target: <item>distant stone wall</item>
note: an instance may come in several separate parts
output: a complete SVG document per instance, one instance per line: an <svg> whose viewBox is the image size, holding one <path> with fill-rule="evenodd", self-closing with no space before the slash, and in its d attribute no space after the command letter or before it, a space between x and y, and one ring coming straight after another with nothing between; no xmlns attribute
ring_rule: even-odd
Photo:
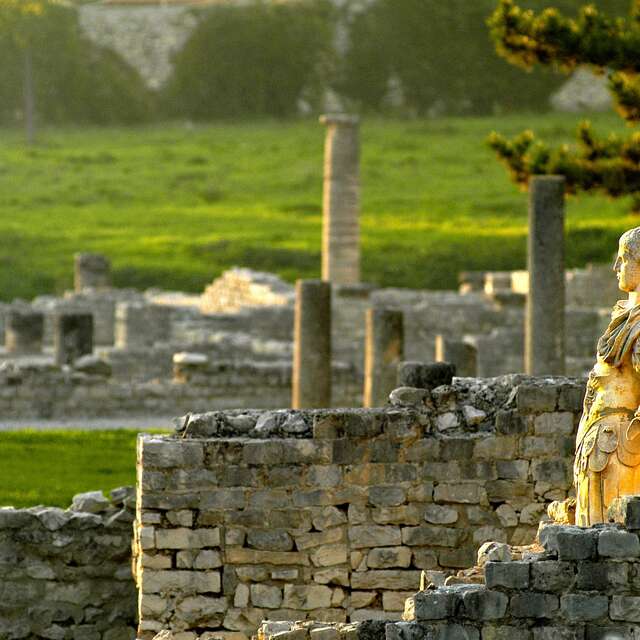
<svg viewBox="0 0 640 640"><path fill-rule="evenodd" d="M6 366L0 370L0 421L38 419L172 416L189 411L203 411L211 409L258 408L280 408L290 406L292 366L288 363L232 362L220 361L189 371L187 366L175 380L171 378L141 382L111 379L97 373L89 373L47 365ZM335 365L334 370L334 388L333 405L338 406L361 406L361 386L352 369L345 365Z"/></svg>
<svg viewBox="0 0 640 640"><path fill-rule="evenodd" d="M0 508L0 639L5 640L33 639L134 640L136 627L136 592L131 573L131 535L135 506L133 489L124 488L112 491L110 502L101 495L86 494L68 510L42 506L26 509Z"/></svg>
<svg viewBox="0 0 640 640"><path fill-rule="evenodd" d="M532 542L548 501L566 498L570 488L575 429L580 414L583 386L568 379L536 380L518 375L491 380L464 380L429 391L406 388L394 391L394 405L381 410L252 411L218 412L193 416L174 437L141 436L138 448L138 507L135 544L141 615L140 638L151 638L158 630L236 632L237 639L255 632L262 619L368 620L400 618L407 597L418 590L422 569L435 578L473 564L478 546L489 539L523 545Z"/></svg>

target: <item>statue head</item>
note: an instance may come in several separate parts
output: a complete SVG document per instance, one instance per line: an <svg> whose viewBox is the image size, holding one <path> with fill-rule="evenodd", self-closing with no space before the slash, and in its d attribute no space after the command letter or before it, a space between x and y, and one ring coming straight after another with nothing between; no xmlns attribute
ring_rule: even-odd
<svg viewBox="0 0 640 640"><path fill-rule="evenodd" d="M619 241L619 250L613 268L616 273L620 290L627 292L640 291L640 226L626 231L621 237Z"/></svg>

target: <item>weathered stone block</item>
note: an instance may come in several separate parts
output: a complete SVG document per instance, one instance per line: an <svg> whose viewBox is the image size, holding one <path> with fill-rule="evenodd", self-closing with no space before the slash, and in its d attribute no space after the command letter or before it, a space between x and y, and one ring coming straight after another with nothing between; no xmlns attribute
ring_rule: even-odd
<svg viewBox="0 0 640 640"><path fill-rule="evenodd" d="M512 616L518 618L552 619L556 615L559 608L559 601L557 595L547 593L525 592L527 593L516 594L511 597L510 604L510 611Z"/></svg>
<svg viewBox="0 0 640 640"><path fill-rule="evenodd" d="M465 588L462 592L462 615L474 620L484 621L501 619L505 616L509 602L508 596L498 591L492 591L482 586Z"/></svg>
<svg viewBox="0 0 640 640"><path fill-rule="evenodd" d="M368 554L367 559L367 564L369 568L376 569L383 569L399 567L406 568L410 567L412 555L411 550L406 547L383 547L371 549Z"/></svg>
<svg viewBox="0 0 640 640"><path fill-rule="evenodd" d="M599 532L597 543L598 554L603 557L618 558L635 558L640 556L640 541L637 534L626 531L622 531L612 528L608 528Z"/></svg>
<svg viewBox="0 0 640 640"><path fill-rule="evenodd" d="M392 526L370 525L363 526L357 525L349 528L348 535L351 547L354 548L360 548L386 546L396 546L402 543L400 528Z"/></svg>
<svg viewBox="0 0 640 640"><path fill-rule="evenodd" d="M332 544L313 548L310 553L310 559L314 566L319 567L325 567L338 565L347 563L347 557L348 553L347 546L343 544Z"/></svg>
<svg viewBox="0 0 640 640"><path fill-rule="evenodd" d="M381 507L398 506L404 503L406 499L406 493L403 488L394 486L374 486L369 489L369 502L375 506Z"/></svg>
<svg viewBox="0 0 640 640"><path fill-rule="evenodd" d="M487 493L485 489L477 484L467 483L463 484L438 484L434 490L434 502L449 502L467 504L487 504Z"/></svg>
<svg viewBox="0 0 640 640"><path fill-rule="evenodd" d="M538 561L530 563L530 569L531 587L537 591L563 592L571 586L575 579L575 572L573 563L550 560L548 561Z"/></svg>
<svg viewBox="0 0 640 640"><path fill-rule="evenodd" d="M601 560L593 562L585 561L578 563L577 568L576 585L578 589L585 590L595 590L603 592L614 591L619 591L627 588L629 577L629 564L621 562L607 562Z"/></svg>
<svg viewBox="0 0 640 640"><path fill-rule="evenodd" d="M485 566L485 577L487 587L491 589L498 587L513 589L526 589L529 587L530 569L530 563L521 561L512 561L510 562L487 562Z"/></svg>
<svg viewBox="0 0 640 640"><path fill-rule="evenodd" d="M418 621L430 621L447 619L453 615L461 600L460 592L459 588L447 587L442 587L438 589L430 591L422 591L407 599L405 604L404 619Z"/></svg>
<svg viewBox="0 0 640 640"><path fill-rule="evenodd" d="M420 583L421 571L395 570L373 570L375 571L356 572L351 575L351 585L352 589L368 590L375 589L400 590L405 591L418 590Z"/></svg>
<svg viewBox="0 0 640 640"><path fill-rule="evenodd" d="M331 602L332 590L328 587L320 585L297 585L287 584L284 588L284 598L282 604L283 607L301 610L308 610L330 608Z"/></svg>
<svg viewBox="0 0 640 640"><path fill-rule="evenodd" d="M555 386L539 386L531 384L521 384L517 387L516 394L517 411L522 414L533 413L539 413L555 411L557 403L558 391Z"/></svg>
<svg viewBox="0 0 640 640"><path fill-rule="evenodd" d="M253 584L250 586L251 602L254 606L270 609L276 609L281 606L283 599L282 591L280 587L260 584Z"/></svg>
<svg viewBox="0 0 640 640"><path fill-rule="evenodd" d="M608 516L611 521L623 524L628 530L640 530L640 496L623 496L614 500L608 511Z"/></svg>
<svg viewBox="0 0 640 640"><path fill-rule="evenodd" d="M204 455L203 446L200 442L185 440L176 440L142 437L142 458L144 467L158 468L187 467L201 467L204 463Z"/></svg>
<svg viewBox="0 0 640 640"><path fill-rule="evenodd" d="M289 551L293 549L293 539L286 530L268 529L250 529L247 534L247 541L249 546L260 550L277 551Z"/></svg>
<svg viewBox="0 0 640 640"><path fill-rule="evenodd" d="M452 524L458 521L459 515L457 509L447 506L434 504L430 504L425 507L424 519L428 522L435 524Z"/></svg>
<svg viewBox="0 0 640 640"><path fill-rule="evenodd" d="M402 543L409 546L432 546L455 547L459 544L464 533L463 530L443 527L431 526L422 526L418 527L406 527L402 529Z"/></svg>
<svg viewBox="0 0 640 640"><path fill-rule="evenodd" d="M640 623L640 596L624 596L614 595L612 598L610 608L610 617L614 620L619 620L627 622L633 622Z"/></svg>
<svg viewBox="0 0 640 640"><path fill-rule="evenodd" d="M587 594L567 594L560 597L560 602L562 613L567 620L572 623L577 623L597 620L603 618L607 615L609 607L609 602L607 597L603 595Z"/></svg>

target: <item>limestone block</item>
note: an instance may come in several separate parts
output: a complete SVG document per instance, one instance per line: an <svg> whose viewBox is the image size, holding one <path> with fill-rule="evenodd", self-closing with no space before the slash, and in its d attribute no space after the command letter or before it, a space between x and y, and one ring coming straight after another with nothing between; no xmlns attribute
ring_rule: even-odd
<svg viewBox="0 0 640 640"><path fill-rule="evenodd" d="M510 562L487 562L485 566L485 578L487 587L491 589L497 587L516 589L526 589L529 585L529 571L530 563L519 561L512 561Z"/></svg>
<svg viewBox="0 0 640 640"><path fill-rule="evenodd" d="M284 588L284 598L282 602L283 607L302 610L308 610L328 608L331 606L332 590L328 587L320 585L299 585L287 584Z"/></svg>
<svg viewBox="0 0 640 640"><path fill-rule="evenodd" d="M387 507L375 508L371 510L371 518L376 524L382 524L419 525L422 521L422 511L419 505L412 504L393 507ZM431 488L424 492L418 491L414 494L414 499L425 497L426 491L431 494L433 489L431 484Z"/></svg>
<svg viewBox="0 0 640 640"><path fill-rule="evenodd" d="M340 640L340 635L339 631L334 627L328 627L311 628L309 632L309 635L312 640Z"/></svg>
<svg viewBox="0 0 640 640"><path fill-rule="evenodd" d="M295 536L296 547L301 551L328 544L337 543L344 541L345 532L343 527L338 528L333 528L317 533L306 533Z"/></svg>
<svg viewBox="0 0 640 640"><path fill-rule="evenodd" d="M324 567L347 563L347 546L343 544L334 544L314 548L311 550L310 559L314 566L319 567Z"/></svg>
<svg viewBox="0 0 640 640"><path fill-rule="evenodd" d="M596 538L592 530L584 529L572 526L556 525L547 525L540 528L539 535L540 544L544 547L547 552L557 554L560 560L587 560L593 558L596 552Z"/></svg>
<svg viewBox="0 0 640 640"><path fill-rule="evenodd" d="M338 526L347 522L347 517L344 512L332 506L330 506L317 508L312 510L312 522L315 529L319 531L323 531L332 527Z"/></svg>
<svg viewBox="0 0 640 640"><path fill-rule="evenodd" d="M363 590L380 589L399 590L415 590L419 588L421 571L395 570L372 570L374 571L357 572L352 574L351 579L351 585L352 589Z"/></svg>
<svg viewBox="0 0 640 640"><path fill-rule="evenodd" d="M569 436L574 434L574 414L571 412L550 412L537 415L533 418L534 432L535 436L547 436L560 435Z"/></svg>
<svg viewBox="0 0 640 640"><path fill-rule="evenodd" d="M612 598L610 608L610 617L614 620L619 620L627 622L633 622L640 623L640 597L636 596L620 596L614 595Z"/></svg>
<svg viewBox="0 0 640 640"><path fill-rule="evenodd" d="M193 512L190 510L177 510L173 511L168 511L166 515L167 519L169 523L175 526L183 527L187 527L189 528L193 526Z"/></svg>
<svg viewBox="0 0 640 640"><path fill-rule="evenodd" d="M455 547L459 544L464 533L463 530L443 527L431 526L421 526L417 527L405 527L402 531L402 543L409 546L432 546Z"/></svg>
<svg viewBox="0 0 640 640"><path fill-rule="evenodd" d="M574 583L575 577L573 563L551 560L531 562L530 571L531 587L537 591L562 592L569 588Z"/></svg>
<svg viewBox="0 0 640 640"><path fill-rule="evenodd" d="M424 519L428 522L435 524L454 524L458 519L459 515L457 510L452 507L441 505L431 504L426 506L425 510Z"/></svg>
<svg viewBox="0 0 640 640"><path fill-rule="evenodd" d="M369 489L369 502L375 506L380 507L398 506L404 503L406 499L406 492L402 487L392 486L374 486Z"/></svg>
<svg viewBox="0 0 640 640"><path fill-rule="evenodd" d="M619 592L627 589L629 585L629 564L622 562L608 562L600 560L593 562L586 561L578 563L578 569L575 583L577 588L581 590L588 590L604 592L614 591Z"/></svg>
<svg viewBox="0 0 640 640"><path fill-rule="evenodd" d="M193 565L193 568L199 570L218 568L222 566L222 560L220 552L215 550L203 550L198 553Z"/></svg>
<svg viewBox="0 0 640 640"><path fill-rule="evenodd" d="M464 616L474 620L481 620L486 621L500 619L505 616L509 602L508 596L498 591L492 591L483 586L471 585L464 589L461 589L462 609Z"/></svg>
<svg viewBox="0 0 640 640"><path fill-rule="evenodd" d="M598 554L603 557L618 558L637 558L640 554L640 541L635 533L624 531L620 531L612 528L599 531L597 543Z"/></svg>
<svg viewBox="0 0 640 640"><path fill-rule="evenodd" d="M141 563L142 567L150 569L170 569L172 565L172 561L171 556L168 556L159 554L151 555L143 553L141 557Z"/></svg>
<svg viewBox="0 0 640 640"><path fill-rule="evenodd" d="M560 597L560 604L563 616L571 623L577 623L590 621L594 621L607 616L609 605L608 599L605 595L585 594L567 594Z"/></svg>
<svg viewBox="0 0 640 640"><path fill-rule="evenodd" d="M172 440L146 437L142 437L142 458L144 467L156 468L187 467L202 467L204 462L204 456L203 447L201 443L195 441L181 440Z"/></svg>
<svg viewBox="0 0 640 640"><path fill-rule="evenodd" d="M459 592L458 588L444 587L436 590L428 591L422 591L408 598L405 603L404 616L405 620L425 621L442 620L451 617L454 613L460 601Z"/></svg>
<svg viewBox="0 0 640 640"><path fill-rule="evenodd" d="M263 551L241 548L230 547L225 550L226 562L230 564L253 564L258 565L262 564L283 565L309 565L309 559L307 553L291 552L281 552Z"/></svg>
<svg viewBox="0 0 640 640"><path fill-rule="evenodd" d="M414 591L405 592L399 591L385 591L382 595L383 610L388 611L404 611L405 603L406 599L414 595Z"/></svg>
<svg viewBox="0 0 640 640"><path fill-rule="evenodd" d="M179 551L176 555L176 567L179 569L189 569L193 568L194 557L194 553L192 551L185 550Z"/></svg>
<svg viewBox="0 0 640 640"><path fill-rule="evenodd" d="M502 526L508 528L517 526L518 522L518 515L515 510L511 505L505 503L499 506L496 510L496 514Z"/></svg>
<svg viewBox="0 0 640 640"><path fill-rule="evenodd" d="M367 557L367 566L373 569L383 569L399 567L402 568L408 568L411 563L412 555L411 550L406 547L383 547L370 550ZM386 605L384 608L387 609Z"/></svg>
<svg viewBox="0 0 640 640"><path fill-rule="evenodd" d="M502 543L493 541L489 541L482 544L478 550L477 557L477 564L481 567L485 565L489 562L509 562L513 559L509 545Z"/></svg>
<svg viewBox="0 0 640 640"><path fill-rule="evenodd" d="M502 436L489 436L478 439L475 443L473 455L474 459L501 460L512 460L516 455L517 442L515 437L511 436Z"/></svg>
<svg viewBox="0 0 640 640"><path fill-rule="evenodd" d="M168 592L191 593L205 593L209 592L216 593L220 591L221 587L221 581L219 572L201 572L174 570L157 571L153 570L147 570L143 573L142 582L142 593L161 593Z"/></svg>
<svg viewBox="0 0 640 640"><path fill-rule="evenodd" d="M498 460L496 463L497 475L498 479L527 480L529 473L530 462L526 460Z"/></svg>
<svg viewBox="0 0 640 640"><path fill-rule="evenodd" d="M293 549L293 539L286 530L268 529L253 529L248 531L247 537L247 541L250 546L257 549L273 551L289 551Z"/></svg>
<svg viewBox="0 0 640 640"><path fill-rule="evenodd" d="M251 598L251 603L255 606L270 609L276 609L281 606L283 598L280 587L261 584L252 584L250 588Z"/></svg>
<svg viewBox="0 0 640 640"><path fill-rule="evenodd" d="M226 611L228 605L226 598L219 598L204 596L191 596L184 599L176 605L176 611L177 617L192 626L197 626L204 627L208 626L215 627L221 624L222 618L221 614Z"/></svg>
<svg viewBox="0 0 640 640"><path fill-rule="evenodd" d="M550 412L555 411L557 401L558 391L555 386L539 386L532 384L522 384L517 387L516 398L517 409L520 414Z"/></svg>
<svg viewBox="0 0 640 640"><path fill-rule="evenodd" d="M333 567L325 569L314 572L313 577L314 582L321 584L332 584L349 587L350 583L350 572L345 568L336 568Z"/></svg>
<svg viewBox="0 0 640 640"><path fill-rule="evenodd" d="M140 610L143 616L147 616L155 618L158 618L168 610L170 603L167 598L153 594L146 594L140 594L139 603Z"/></svg>
<svg viewBox="0 0 640 640"><path fill-rule="evenodd" d="M70 509L71 511L91 513L101 513L107 510L111 507L111 503L104 495L102 491L92 491L94 492L89 492L77 494L73 497Z"/></svg>
<svg viewBox="0 0 640 640"><path fill-rule="evenodd" d="M476 484L468 483L463 484L438 484L434 490L434 502L446 502L476 504L487 504L487 494L485 489Z"/></svg>
<svg viewBox="0 0 640 640"><path fill-rule="evenodd" d="M349 527L348 535L351 548L361 548L385 546L396 546L402 543L400 528L392 526L371 525L361 526L357 525Z"/></svg>
<svg viewBox="0 0 640 640"><path fill-rule="evenodd" d="M552 619L558 611L559 607L558 595L543 593L528 592L526 593L516 594L511 597L510 608L512 616L519 618L547 618Z"/></svg>
<svg viewBox="0 0 640 640"><path fill-rule="evenodd" d="M351 591L350 602L351 606L355 609L360 609L370 607L375 601L377 597L377 591Z"/></svg>

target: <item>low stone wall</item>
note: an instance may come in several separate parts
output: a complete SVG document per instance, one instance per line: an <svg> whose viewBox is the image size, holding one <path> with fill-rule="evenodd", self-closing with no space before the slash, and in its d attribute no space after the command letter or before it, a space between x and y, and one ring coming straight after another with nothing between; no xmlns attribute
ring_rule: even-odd
<svg viewBox="0 0 640 640"><path fill-rule="evenodd" d="M142 382L123 380L113 380L106 376L45 364L6 364L0 371L0 420L14 420L72 418L88 418L172 416L178 413L205 411L212 408L225 409L248 407L269 409L290 406L292 366L288 363L224 362L210 363L205 369L179 371L176 379L165 379ZM333 400L334 406L360 406L362 390L358 378L349 366L335 365L334 370L334 392Z"/></svg>
<svg viewBox="0 0 640 640"><path fill-rule="evenodd" d="M489 539L523 545L533 541L540 518L549 500L565 499L570 488L575 429L581 408L583 386L568 379L535 380L518 375L491 380L463 380L431 390L402 388L393 392L394 405L385 409L247 412L216 412L190 417L175 437L141 436L138 451L138 508L135 545L141 616L140 637L149 638L162 629L199 633L209 630L251 635L263 618L347 621L400 618L406 597L418 590L422 569L435 579L473 564L478 546Z"/></svg>
<svg viewBox="0 0 640 640"><path fill-rule="evenodd" d="M135 638L136 618L136 592L131 573L131 531L135 505L133 488L113 490L109 501L100 493L77 496L70 510L39 506L27 509L0 508L0 636L1 640L35 639L64 640L68 638L88 640L131 640Z"/></svg>

